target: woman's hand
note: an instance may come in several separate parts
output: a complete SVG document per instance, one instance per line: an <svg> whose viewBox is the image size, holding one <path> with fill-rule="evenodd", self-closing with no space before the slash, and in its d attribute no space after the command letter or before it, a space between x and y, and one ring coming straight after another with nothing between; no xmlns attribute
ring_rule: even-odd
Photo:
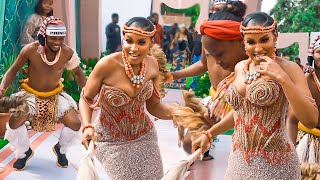
<svg viewBox="0 0 320 180"><path fill-rule="evenodd" d="M261 62L259 66L258 67L257 72L262 73L260 74L265 75L269 77L273 80L275 80L279 82L286 74L284 70L283 70L279 64L280 62L281 61L277 58L274 60L267 56L262 56L261 59L263 59L267 62Z"/></svg>
<svg viewBox="0 0 320 180"><path fill-rule="evenodd" d="M86 147L84 148L88 149L89 144L92 139L95 143L95 139L96 140L94 133L94 129L92 128L86 128L84 132L83 131L82 140L82 144Z"/></svg>
<svg viewBox="0 0 320 180"><path fill-rule="evenodd" d="M209 146L210 148L211 143L209 141L208 137L204 134L203 133L200 137L195 140L192 144L192 150L193 152L197 150L199 148L201 149L201 153L204 154L207 150Z"/></svg>

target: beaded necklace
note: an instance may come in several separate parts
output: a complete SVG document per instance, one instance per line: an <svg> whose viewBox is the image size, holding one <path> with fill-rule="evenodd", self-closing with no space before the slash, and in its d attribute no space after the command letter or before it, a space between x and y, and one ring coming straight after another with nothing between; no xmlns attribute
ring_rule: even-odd
<svg viewBox="0 0 320 180"><path fill-rule="evenodd" d="M127 76L130 80L132 82L132 86L139 88L141 84L142 86L145 78L147 67L147 65L145 59L140 63L140 74L136 75L134 73L133 69L124 52L124 49L122 52L122 59L125 67L125 71L127 75Z"/></svg>
<svg viewBox="0 0 320 180"><path fill-rule="evenodd" d="M251 72L249 71L249 67L252 61L251 59L248 59L244 66L243 71L243 75L245 79L245 83L248 84L249 84L253 81L254 81L262 75L259 72L255 71Z"/></svg>
<svg viewBox="0 0 320 180"><path fill-rule="evenodd" d="M47 65L51 66L57 63L60 57L61 49L61 47L60 47L58 52L56 54L54 61L50 62L51 61L48 61L44 50L42 54L41 52L40 55L42 59Z"/></svg>
<svg viewBox="0 0 320 180"><path fill-rule="evenodd" d="M252 61L253 60L249 58L245 64L243 68L243 75L245 79L245 83L248 84L249 84L253 81L254 81L260 77L262 75L259 72L255 71L251 72L249 71L249 67ZM276 57L275 52L274 52L271 57L274 61ZM276 50L275 48L274 51Z"/></svg>

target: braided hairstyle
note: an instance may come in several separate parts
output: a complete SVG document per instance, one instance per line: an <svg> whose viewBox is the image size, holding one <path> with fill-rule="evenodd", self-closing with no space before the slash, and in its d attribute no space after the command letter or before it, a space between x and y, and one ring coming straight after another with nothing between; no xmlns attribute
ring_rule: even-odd
<svg viewBox="0 0 320 180"><path fill-rule="evenodd" d="M129 27L132 27L139 28L144 31L151 32L155 29L155 28L152 22L148 19L144 17L134 17L130 19L129 20L125 25ZM123 31L123 35L125 34Z"/></svg>
<svg viewBox="0 0 320 180"><path fill-rule="evenodd" d="M267 27L272 25L274 23L274 19L266 13L264 12L253 12L255 13L250 13L250 14L246 16L242 23L242 26L247 27L251 25L257 26L258 25L263 27ZM277 24L275 27L275 32L277 32Z"/></svg>
<svg viewBox="0 0 320 180"><path fill-rule="evenodd" d="M243 17L245 14L247 7L242 1L228 1L223 7L223 8L219 10L212 14L209 18L209 20L230 20L239 22L243 21Z"/></svg>

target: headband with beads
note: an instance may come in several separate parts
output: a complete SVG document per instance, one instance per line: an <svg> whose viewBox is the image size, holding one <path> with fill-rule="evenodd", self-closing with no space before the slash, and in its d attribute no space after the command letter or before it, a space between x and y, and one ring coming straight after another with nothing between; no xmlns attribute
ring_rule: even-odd
<svg viewBox="0 0 320 180"><path fill-rule="evenodd" d="M269 26L265 27L255 26L248 27L244 27L242 24L240 27L240 32L243 34L257 34L266 33L274 31L277 23L274 17L273 20L273 24Z"/></svg>
<svg viewBox="0 0 320 180"><path fill-rule="evenodd" d="M125 25L123 27L123 32L126 33L132 33L143 36L150 37L154 36L154 35L156 31L156 27L154 25L154 30L150 32L149 31L145 31L138 28L130 27L129 27Z"/></svg>

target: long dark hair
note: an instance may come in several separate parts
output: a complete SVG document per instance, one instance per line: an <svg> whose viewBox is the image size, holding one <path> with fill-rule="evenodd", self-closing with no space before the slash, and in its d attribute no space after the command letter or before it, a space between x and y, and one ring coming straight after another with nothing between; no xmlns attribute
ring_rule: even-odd
<svg viewBox="0 0 320 180"><path fill-rule="evenodd" d="M42 15L43 11L42 6L42 2L45 0L39 0L35 7L35 13L39 15ZM53 10L51 10L47 15L47 17L52 16L53 16Z"/></svg>
<svg viewBox="0 0 320 180"><path fill-rule="evenodd" d="M181 40L183 41L178 41L178 47L180 51L182 51L186 50L187 46L187 42L186 44L185 40Z"/></svg>

